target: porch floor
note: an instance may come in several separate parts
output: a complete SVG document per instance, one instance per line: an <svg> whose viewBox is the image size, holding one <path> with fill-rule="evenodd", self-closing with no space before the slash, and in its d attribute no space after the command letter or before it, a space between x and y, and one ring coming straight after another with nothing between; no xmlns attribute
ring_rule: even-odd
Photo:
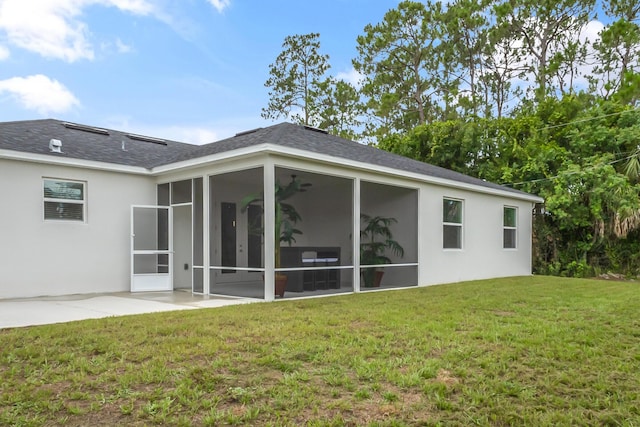
<svg viewBox="0 0 640 427"><path fill-rule="evenodd" d="M260 300L218 296L194 295L189 291L176 290L171 292L151 292L133 293L127 292L96 294L83 294L21 299L12 299L0 300L0 329L7 328L60 323L80 320L168 311L218 307L255 302Z"/></svg>
<svg viewBox="0 0 640 427"><path fill-rule="evenodd" d="M69 322L80 320L168 311L208 308L212 308L263 301L264 290L262 283L240 284L221 286L212 289L212 295L193 294L190 290L178 290L163 292L144 292L136 293L126 292L95 294L82 294L16 299L0 299L0 329ZM336 289L296 292L286 291L283 299L308 298L341 294L353 292L351 286ZM385 286L376 290L403 288L407 286Z"/></svg>

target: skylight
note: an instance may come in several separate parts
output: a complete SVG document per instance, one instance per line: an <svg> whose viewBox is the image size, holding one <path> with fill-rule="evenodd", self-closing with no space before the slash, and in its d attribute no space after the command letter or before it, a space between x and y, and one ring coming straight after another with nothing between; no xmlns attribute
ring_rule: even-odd
<svg viewBox="0 0 640 427"><path fill-rule="evenodd" d="M84 125L68 122L64 122L61 124L67 128L92 133L104 135L109 135L109 131L105 129L90 126Z"/></svg>
<svg viewBox="0 0 640 427"><path fill-rule="evenodd" d="M328 131L323 129L318 128L307 125L303 125L304 128L308 130L325 134L328 134Z"/></svg>
<svg viewBox="0 0 640 427"><path fill-rule="evenodd" d="M163 145L167 145L167 141L164 139L152 137L142 135L127 133L129 134L125 134L129 139L135 140L153 143Z"/></svg>

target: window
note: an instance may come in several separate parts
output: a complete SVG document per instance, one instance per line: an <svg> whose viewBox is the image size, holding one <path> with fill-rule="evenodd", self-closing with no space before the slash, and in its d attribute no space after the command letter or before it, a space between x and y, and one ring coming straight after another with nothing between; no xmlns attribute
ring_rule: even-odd
<svg viewBox="0 0 640 427"><path fill-rule="evenodd" d="M463 206L461 200L448 199L446 197L443 201L443 249L462 249L462 210Z"/></svg>
<svg viewBox="0 0 640 427"><path fill-rule="evenodd" d="M505 206L503 210L503 248L508 249L516 249L517 222L517 208L513 207L509 207Z"/></svg>
<svg viewBox="0 0 640 427"><path fill-rule="evenodd" d="M44 187L44 220L76 221L85 222L85 183L76 181L66 181L50 179L44 179L43 185Z"/></svg>

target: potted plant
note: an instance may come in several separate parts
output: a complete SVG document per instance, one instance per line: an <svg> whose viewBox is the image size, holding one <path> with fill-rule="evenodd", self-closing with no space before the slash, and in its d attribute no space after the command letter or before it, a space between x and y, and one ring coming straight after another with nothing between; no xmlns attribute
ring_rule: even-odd
<svg viewBox="0 0 640 427"><path fill-rule="evenodd" d="M301 222L301 217L293 205L284 202L299 192L304 192L312 185L309 183L301 183L299 179L295 175L291 175L291 181L285 185L281 184L279 180L276 180L275 187L275 232L276 240L274 249L275 259L275 268L281 268L281 244L286 243L290 246L295 241L295 235L301 235L302 233L299 229L295 228L296 223ZM245 212L249 205L256 204L261 204L263 207L264 197L264 192L259 192L244 197L241 202L241 211ZM277 273L275 279L275 294L281 297L284 296L287 280L287 274ZM254 225L250 225L254 233L262 234L263 230L262 225Z"/></svg>
<svg viewBox="0 0 640 427"><path fill-rule="evenodd" d="M361 224L366 225L361 229L360 236L360 266L390 264L391 260L386 254L387 250L396 255L402 257L404 256L404 250L400 244L394 240L390 226L398 221L394 218L378 216L370 216L366 214L361 214ZM371 268L366 268L361 272L365 287L379 287L384 273L381 269Z"/></svg>

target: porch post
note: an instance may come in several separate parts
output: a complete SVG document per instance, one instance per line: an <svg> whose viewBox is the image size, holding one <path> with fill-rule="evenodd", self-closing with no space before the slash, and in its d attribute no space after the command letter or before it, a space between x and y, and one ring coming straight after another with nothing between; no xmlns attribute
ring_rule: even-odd
<svg viewBox="0 0 640 427"><path fill-rule="evenodd" d="M353 245L352 252L353 250L353 288L354 292L360 292L360 222L361 182L360 178L356 177L353 182L353 223L352 227Z"/></svg>
<svg viewBox="0 0 640 427"><path fill-rule="evenodd" d="M202 227L203 239L203 294L208 295L210 294L210 244L211 236L209 231L210 211L210 195L209 178L206 174L202 177L203 181L203 198L202 196L203 210L202 214L203 216L203 223Z"/></svg>
<svg viewBox="0 0 640 427"><path fill-rule="evenodd" d="M428 240L421 235L422 231L427 229L424 222L428 219L426 215L421 215L421 212L426 209L423 205L423 199L427 200L424 196L425 190L421 187L417 189L417 211L416 213L417 217L416 221L417 231L417 256L416 258L418 263L417 286L426 286L426 281L427 275L424 270L427 264L423 259L423 254L425 254Z"/></svg>
<svg viewBox="0 0 640 427"><path fill-rule="evenodd" d="M275 297L275 254L274 249L276 244L275 227L275 166L273 160L268 156L264 163L263 173L264 175L264 197L263 201L264 205L264 269L264 283L265 301L274 301Z"/></svg>

